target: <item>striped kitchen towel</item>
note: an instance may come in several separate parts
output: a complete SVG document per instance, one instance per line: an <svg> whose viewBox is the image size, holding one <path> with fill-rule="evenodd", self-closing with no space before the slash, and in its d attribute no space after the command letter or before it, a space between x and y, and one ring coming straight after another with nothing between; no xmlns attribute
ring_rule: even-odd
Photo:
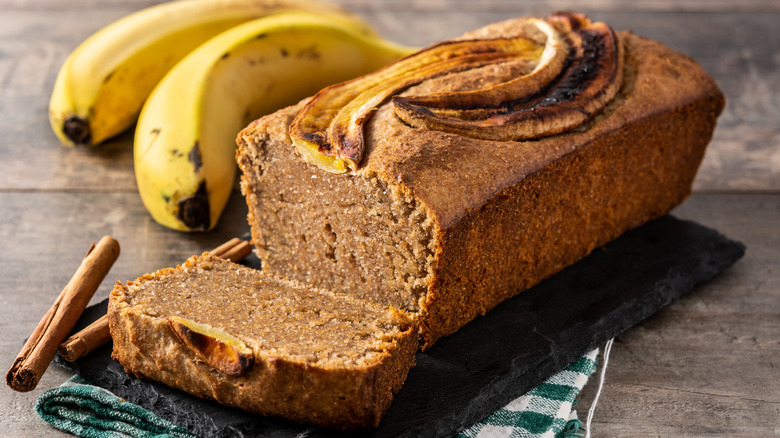
<svg viewBox="0 0 780 438"><path fill-rule="evenodd" d="M558 373L524 395L519 397L472 427L459 434L459 438L563 438L583 436L580 432L582 424L576 417L576 413L572 409L577 396L597 367L598 348L590 352L564 370Z"/></svg>
<svg viewBox="0 0 780 438"><path fill-rule="evenodd" d="M40 417L54 427L77 436L98 438L121 437L143 438L152 437L188 438L194 435L140 407L125 401L106 390L89 384L77 375L60 387L46 391L37 401L35 408ZM572 408L576 397L596 368L596 356L599 350L594 350L524 395L517 398L504 407L460 434L458 438L566 438L583 436L579 432L582 423L573 416Z"/></svg>
<svg viewBox="0 0 780 438"><path fill-rule="evenodd" d="M141 407L125 401L105 389L91 385L77 374L59 387L44 392L38 399L34 408L41 418L56 428L80 437L97 438L197 438L195 435L161 418Z"/></svg>

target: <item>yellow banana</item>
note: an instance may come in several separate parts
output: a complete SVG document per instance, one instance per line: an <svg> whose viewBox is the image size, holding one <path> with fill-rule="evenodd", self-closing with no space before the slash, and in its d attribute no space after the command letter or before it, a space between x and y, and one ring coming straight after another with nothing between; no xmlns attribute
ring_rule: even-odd
<svg viewBox="0 0 780 438"><path fill-rule="evenodd" d="M153 88L171 67L191 51L210 38L240 23L279 12L302 10L337 16L352 16L341 9L311 0L180 0L149 7L127 16L105 27L87 39L75 49L67 59L58 74L50 100L49 110L50 122L55 133L65 145L80 144L95 145L129 128L135 122L145 100Z"/></svg>
<svg viewBox="0 0 780 438"><path fill-rule="evenodd" d="M370 72L412 52L412 50L364 33L348 19L303 13L289 13L270 16L239 25L211 39L185 57L167 74L150 95L141 112L136 129L134 159L137 185L144 204L155 220L164 226L183 231L207 230L214 227L232 191L237 166L234 159L236 134L252 120L296 102L328 85Z"/></svg>

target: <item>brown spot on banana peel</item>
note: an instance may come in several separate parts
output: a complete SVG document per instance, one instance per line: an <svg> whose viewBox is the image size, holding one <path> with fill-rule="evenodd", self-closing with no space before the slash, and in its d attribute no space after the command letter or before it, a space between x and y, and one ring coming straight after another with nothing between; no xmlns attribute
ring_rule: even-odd
<svg viewBox="0 0 780 438"><path fill-rule="evenodd" d="M296 58L301 59L314 60L318 60L321 58L321 54L316 44L300 49L296 54Z"/></svg>
<svg viewBox="0 0 780 438"><path fill-rule="evenodd" d="M193 231L205 231L209 229L211 223L210 218L210 205L205 181L202 181L199 186L195 194L181 198L177 202L177 209L176 218L180 220L187 228Z"/></svg>
<svg viewBox="0 0 780 438"><path fill-rule="evenodd" d="M394 98L395 111L400 118L412 126L451 132L474 138L499 141L532 139L562 133L581 125L613 99L622 84L623 52L622 44L613 30L603 23L586 23L575 18L570 26L575 30L569 34L573 48L576 52L575 59L546 94L529 106L514 107L508 110L504 108L486 108L483 112L471 110L470 119L456 116L458 109L449 109L449 114L445 117L434 109L413 105L401 98Z"/></svg>
<svg viewBox="0 0 780 438"><path fill-rule="evenodd" d="M305 144L313 144L321 155L342 160L348 169L355 169L362 159L364 150L363 127L377 107L397 92L428 79L445 74L477 67L514 57L532 50L540 50L536 43L526 38L519 38L487 40L462 40L440 43L404 58L371 74L323 89L308 102L292 122L289 132L297 148L310 147Z"/></svg>
<svg viewBox="0 0 780 438"><path fill-rule="evenodd" d="M193 165L195 174L199 171L203 164L202 157L199 147L199 143L200 142L196 141L190 151L188 155L188 161Z"/></svg>
<svg viewBox="0 0 780 438"><path fill-rule="evenodd" d="M149 150L152 146L157 140L158 139L161 132L161 128L154 128L150 130L150 136L152 136L152 140L148 141L145 147L145 150ZM177 149L173 151L180 155Z"/></svg>

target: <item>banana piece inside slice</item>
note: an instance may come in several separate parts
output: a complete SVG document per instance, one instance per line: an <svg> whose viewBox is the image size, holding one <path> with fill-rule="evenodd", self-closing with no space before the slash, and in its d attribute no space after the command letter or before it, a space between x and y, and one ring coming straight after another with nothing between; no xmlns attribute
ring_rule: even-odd
<svg viewBox="0 0 780 438"><path fill-rule="evenodd" d="M201 360L219 372L231 376L240 376L249 370L254 364L254 353L238 338L220 329L177 316L170 316L168 320L169 326L178 339L193 353Z"/></svg>

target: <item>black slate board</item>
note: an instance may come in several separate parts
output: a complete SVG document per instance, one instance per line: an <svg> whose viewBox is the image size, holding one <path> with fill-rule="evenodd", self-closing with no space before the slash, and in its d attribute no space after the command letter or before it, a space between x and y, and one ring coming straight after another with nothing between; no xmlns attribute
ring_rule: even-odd
<svg viewBox="0 0 780 438"><path fill-rule="evenodd" d="M473 321L452 336L439 340L434 347L416 356L417 362L378 429L362 436L393 437L451 436L483 418L564 368L584 354L633 326L731 265L744 255L745 246L698 224L666 216L640 228L633 230L533 288L503 303L488 314ZM72 370L88 380L201 436L248 436L289 437L303 434L307 437L347 435L301 425L280 419L262 417L193 397L165 386L128 377L117 363L110 359L110 346L105 346L72 365L59 358L55 362ZM78 325L82 327L106 313L106 301L87 310ZM252 256L246 264L257 267L260 261Z"/></svg>

